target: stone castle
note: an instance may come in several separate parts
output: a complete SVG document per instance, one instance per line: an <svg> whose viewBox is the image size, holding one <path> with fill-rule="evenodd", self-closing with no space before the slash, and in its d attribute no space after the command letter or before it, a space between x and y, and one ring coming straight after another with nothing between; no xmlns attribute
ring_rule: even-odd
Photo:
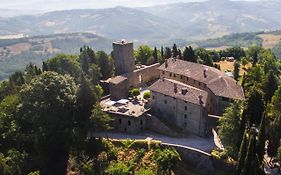
<svg viewBox="0 0 281 175"><path fill-rule="evenodd" d="M244 95L242 87L232 78L227 76L225 73L215 68L196 63L189 62L175 58L168 59L161 65L158 63L148 66L135 66L135 60L133 54L133 44L125 41L122 41L113 43L113 55L116 68L117 76L110 79L109 83L111 100L121 100L120 104L114 107L108 107L104 110L112 115L115 119L114 125L117 130L127 132L138 132L142 130L151 129L158 132L170 134L174 129L168 128L166 124L174 126L183 133L191 133L202 136L208 135L215 124L214 119L217 120L232 99L240 100L244 100ZM145 107L141 100L137 105L125 100L128 94L128 90L132 87L140 87L151 81L155 82L147 88L151 93L150 103ZM116 104L115 101L111 101L111 104Z"/></svg>

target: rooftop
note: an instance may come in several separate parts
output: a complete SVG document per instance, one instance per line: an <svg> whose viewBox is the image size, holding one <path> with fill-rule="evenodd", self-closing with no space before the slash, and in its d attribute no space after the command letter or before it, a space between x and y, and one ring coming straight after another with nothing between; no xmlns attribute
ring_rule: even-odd
<svg viewBox="0 0 281 175"><path fill-rule="evenodd" d="M167 60L167 64L162 64L159 68L159 70L171 72L188 77L189 77L195 80L206 84L207 86L215 95L228 98L235 99L244 100L244 95L242 87L232 78L225 75L225 73L213 67L208 66L196 63L186 61L178 59L171 58Z"/></svg>
<svg viewBox="0 0 281 175"><path fill-rule="evenodd" d="M132 42L129 42L124 39L123 39L120 41L113 42L113 44L121 45L132 44Z"/></svg>
<svg viewBox="0 0 281 175"><path fill-rule="evenodd" d="M106 99L101 101L101 103L100 103L104 111L106 112L124 115L135 117L138 117L149 110L150 109L146 107L145 104L144 100L140 97L143 93L135 99L132 98L128 99L122 99L118 101L113 101L109 98Z"/></svg>
<svg viewBox="0 0 281 175"><path fill-rule="evenodd" d="M200 95L202 100L203 104L202 104L204 107L207 101L208 93L205 91L199 89L174 80L168 79L160 79L147 89L149 89L149 90L163 94L169 96L173 97L196 104L200 104Z"/></svg>

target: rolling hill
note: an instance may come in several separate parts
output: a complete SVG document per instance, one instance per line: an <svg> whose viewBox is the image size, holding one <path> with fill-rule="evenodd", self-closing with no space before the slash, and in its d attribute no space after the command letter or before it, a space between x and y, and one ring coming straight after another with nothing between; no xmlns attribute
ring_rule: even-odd
<svg viewBox="0 0 281 175"><path fill-rule="evenodd" d="M7 78L11 74L16 71L24 69L26 65L30 62L40 65L42 64L42 61L59 53L65 53L72 54L79 53L79 48L85 45L89 46L96 50L103 50L109 52L111 51L111 40L93 34L85 33L72 33L70 34L59 34L43 36L29 37L25 38L13 39L0 40L0 80Z"/></svg>
<svg viewBox="0 0 281 175"><path fill-rule="evenodd" d="M17 34L21 34L33 36L36 35L46 35L58 33L88 32L113 39L125 39L149 43L153 45L169 43L171 41L188 40L186 41L202 40L219 37L233 33L238 33L260 31L277 30L281 28L280 18L281 20L281 4L279 0L241 1L217 0L209 0L201 2L179 3L157 6L141 8L130 8L120 7L104 9L92 9L70 10L50 12L37 15L29 15L6 18L0 18L0 35Z"/></svg>

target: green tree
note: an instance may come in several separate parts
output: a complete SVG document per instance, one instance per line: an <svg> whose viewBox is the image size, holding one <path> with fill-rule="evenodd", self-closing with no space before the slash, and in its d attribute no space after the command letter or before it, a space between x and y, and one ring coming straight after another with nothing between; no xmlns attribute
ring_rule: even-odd
<svg viewBox="0 0 281 175"><path fill-rule="evenodd" d="M98 65L99 65L102 77L102 79L106 79L110 78L113 74L113 68L114 70L113 61L104 51L99 51L95 54L97 55Z"/></svg>
<svg viewBox="0 0 281 175"><path fill-rule="evenodd" d="M278 86L278 81L276 77L273 73L273 71L270 71L266 76L263 81L262 86L264 94L264 99L266 103L270 102L272 97L273 96L275 91L277 90Z"/></svg>
<svg viewBox="0 0 281 175"><path fill-rule="evenodd" d="M272 98L272 100L270 106L270 115L272 119L273 117L273 119L280 115L281 115L281 86L280 84L278 88L275 92Z"/></svg>
<svg viewBox="0 0 281 175"><path fill-rule="evenodd" d="M134 88L129 91L129 95L134 97L135 99L139 94L140 96L140 90L138 88Z"/></svg>
<svg viewBox="0 0 281 175"><path fill-rule="evenodd" d="M264 155L265 151L266 134L265 131L266 133L265 128L265 114L264 114L261 121L259 128L257 139L257 153L259 157L259 160L263 160Z"/></svg>
<svg viewBox="0 0 281 175"><path fill-rule="evenodd" d="M177 45L174 43L172 50L172 55L173 57L177 57L178 53Z"/></svg>
<svg viewBox="0 0 281 175"><path fill-rule="evenodd" d="M228 108L226 108L225 112L221 118L219 119L218 130L218 134L223 144L226 149L227 153L233 157L236 157L238 153L239 145L241 141L240 128L241 108L238 101L234 101Z"/></svg>
<svg viewBox="0 0 281 175"><path fill-rule="evenodd" d="M278 152L278 148L280 143L281 135L281 115L278 115L271 124L270 127L270 132L268 148L267 152L270 157L276 157Z"/></svg>
<svg viewBox="0 0 281 175"><path fill-rule="evenodd" d="M46 63L45 63L48 68L49 71L53 71L63 75L68 74L77 79L79 78L82 72L78 61L78 57L74 55L57 54L55 57L48 59Z"/></svg>
<svg viewBox="0 0 281 175"><path fill-rule="evenodd" d="M236 61L235 60L234 67L233 76L236 81L238 81L240 68L240 63Z"/></svg>
<svg viewBox="0 0 281 175"><path fill-rule="evenodd" d="M172 57L172 52L170 48L168 47L166 47L165 50L164 55L164 59L168 59Z"/></svg>
<svg viewBox="0 0 281 175"><path fill-rule="evenodd" d="M193 49L190 45L189 47L185 47L184 51L183 52L183 59L187 61L193 62L197 62L197 60Z"/></svg>
<svg viewBox="0 0 281 175"><path fill-rule="evenodd" d="M148 60L152 57L152 52L153 52L151 48L149 46L145 45L141 45L138 49L139 50L135 51L135 57L138 63L143 64L147 64Z"/></svg>
<svg viewBox="0 0 281 175"><path fill-rule="evenodd" d="M252 124L259 125L264 111L264 106L263 93L256 87L254 87L248 92L247 97L245 109L245 114L249 123Z"/></svg>
<svg viewBox="0 0 281 175"><path fill-rule="evenodd" d="M159 148L154 151L152 158L157 164L160 170L166 173L171 174L171 171L174 169L176 162L180 160L180 156L178 152L173 148L169 148L161 149Z"/></svg>
<svg viewBox="0 0 281 175"><path fill-rule="evenodd" d="M241 175L243 170L244 163L247 152L248 142L247 134L246 129L244 132L242 141L240 147L238 157L238 163L235 170L235 175Z"/></svg>
<svg viewBox="0 0 281 175"><path fill-rule="evenodd" d="M148 91L146 92L144 92L143 97L145 99L149 99L151 95L152 94Z"/></svg>
<svg viewBox="0 0 281 175"><path fill-rule="evenodd" d="M20 95L22 102L19 111L20 118L17 119L17 122L20 127L20 132L26 139L26 141L33 144L36 152L41 169L42 174L66 174L67 162L69 157L69 153L73 138L72 131L75 123L74 116L77 87L73 79L67 75L63 76L53 72L45 72L33 80L21 90Z"/></svg>
<svg viewBox="0 0 281 175"><path fill-rule="evenodd" d="M154 58L156 63L157 63L159 59L158 58L158 51L156 47L155 47L152 55L153 55Z"/></svg>

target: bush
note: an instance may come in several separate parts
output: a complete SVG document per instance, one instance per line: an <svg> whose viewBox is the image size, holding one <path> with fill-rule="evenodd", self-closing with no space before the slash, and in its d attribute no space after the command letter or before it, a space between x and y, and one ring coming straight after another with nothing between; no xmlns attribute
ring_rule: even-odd
<svg viewBox="0 0 281 175"><path fill-rule="evenodd" d="M149 168L142 168L135 174L138 175L156 175L156 173L152 170Z"/></svg>
<svg viewBox="0 0 281 175"><path fill-rule="evenodd" d="M138 88L134 88L129 91L129 96L131 96L135 97L139 95L140 95L140 90Z"/></svg>
<svg viewBox="0 0 281 175"><path fill-rule="evenodd" d="M149 91L145 92L144 91L143 98L145 99L149 99L151 95L151 92Z"/></svg>
<svg viewBox="0 0 281 175"><path fill-rule="evenodd" d="M126 163L121 162L117 162L113 161L113 163L112 161L108 167L105 172L107 173L105 174L112 175L128 175L130 172L130 167L125 164Z"/></svg>
<svg viewBox="0 0 281 175"><path fill-rule="evenodd" d="M167 148L163 149L157 148L159 149L156 149L152 157L152 158L157 164L160 170L164 172L170 173L171 169L172 171L177 161L181 160L180 157L179 153L173 148Z"/></svg>

